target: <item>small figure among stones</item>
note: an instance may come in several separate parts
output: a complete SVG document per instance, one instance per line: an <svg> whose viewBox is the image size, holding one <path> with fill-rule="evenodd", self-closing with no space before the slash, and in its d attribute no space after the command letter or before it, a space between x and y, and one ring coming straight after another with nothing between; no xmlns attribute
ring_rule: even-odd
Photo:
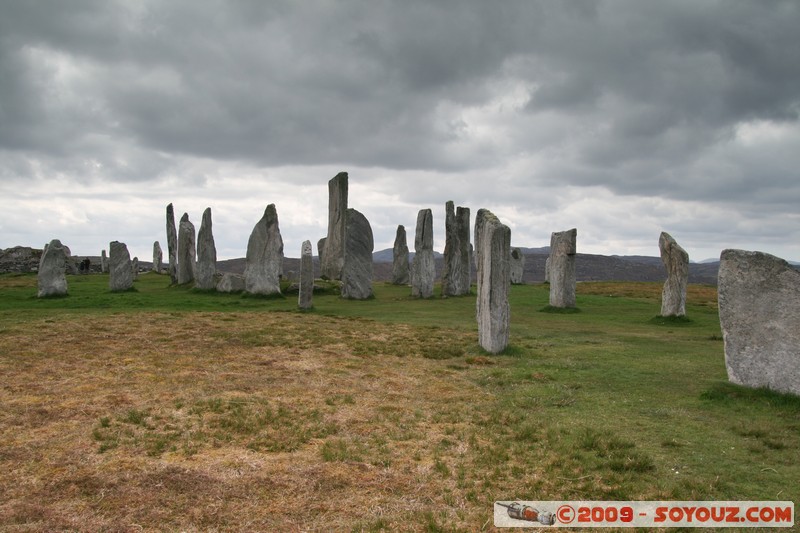
<svg viewBox="0 0 800 533"><path fill-rule="evenodd" d="M476 215L475 230L475 250L477 266L477 292L476 313L480 347L493 354L499 353L507 347L509 338L510 312L508 297L510 282L509 264L510 246L510 229L505 225L492 213L485 209L480 209Z"/></svg>
<svg viewBox="0 0 800 533"><path fill-rule="evenodd" d="M663 287L662 294L661 317L681 317L686 315L685 307L689 270L689 257L687 252L677 243L673 237L665 232L661 232L659 240L660 255L667 272L667 278Z"/></svg>
<svg viewBox="0 0 800 533"><path fill-rule="evenodd" d="M396 236L393 247L392 279L391 283L397 285L408 285L410 280L409 273L409 252L405 227L399 224L396 231Z"/></svg>
<svg viewBox="0 0 800 533"><path fill-rule="evenodd" d="M523 277L525 261L525 257L520 248L512 246L510 256L510 280L511 284L523 284Z"/></svg>
<svg viewBox="0 0 800 533"><path fill-rule="evenodd" d="M555 232L551 234L550 252L548 269L550 285L550 297L549 302L550 306L560 308L574 308L576 304L576 286L575 263L577 230L573 229L561 232Z"/></svg>
<svg viewBox="0 0 800 533"><path fill-rule="evenodd" d="M68 292L68 285L65 274L67 257L65 246L57 239L53 239L45 246L40 259L37 277L38 287L37 298L60 296L66 296Z"/></svg>

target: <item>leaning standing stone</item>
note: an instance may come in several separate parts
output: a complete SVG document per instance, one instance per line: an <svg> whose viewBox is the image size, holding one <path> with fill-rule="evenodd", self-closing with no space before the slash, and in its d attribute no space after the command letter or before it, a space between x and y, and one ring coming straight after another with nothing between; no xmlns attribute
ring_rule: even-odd
<svg viewBox="0 0 800 533"><path fill-rule="evenodd" d="M399 285L407 285L409 282L409 251L407 241L406 231L403 225L398 225L396 233L396 238L394 242L393 249L392 284Z"/></svg>
<svg viewBox="0 0 800 533"><path fill-rule="evenodd" d="M195 287L204 290L211 290L215 289L216 261L216 251L212 228L211 208L209 207L203 213L201 224L197 239L197 255L196 282Z"/></svg>
<svg viewBox="0 0 800 533"><path fill-rule="evenodd" d="M328 182L329 196L329 205L328 232L324 247L324 253L321 257L321 277L332 280L341 280L345 257L345 248L348 202L348 173L341 172Z"/></svg>
<svg viewBox="0 0 800 533"><path fill-rule="evenodd" d="M777 391L800 395L800 273L784 260L765 253L727 249L722 252L718 276L718 298L720 322L724 341L725 360L728 377L731 382L755 388L764 387Z"/></svg>
<svg viewBox="0 0 800 533"><path fill-rule="evenodd" d="M313 306L313 290L314 284L313 253L311 242L307 240L302 243L301 252L300 279L299 284L298 307L301 309L311 309Z"/></svg>
<svg viewBox="0 0 800 533"><path fill-rule="evenodd" d="M511 284L523 284L523 278L525 259L524 255L520 249L521 248L513 247L510 254L510 280Z"/></svg>
<svg viewBox="0 0 800 533"><path fill-rule="evenodd" d="M109 286L111 291L125 291L131 289L133 284L133 277L132 264L126 244L116 241L110 242L109 255Z"/></svg>
<svg viewBox="0 0 800 533"><path fill-rule="evenodd" d="M432 296L435 277L435 261L433 253L433 232L432 213L431 209L424 209L419 211L416 225L415 246L415 255L412 266L413 271L412 278L412 296L422 298L428 298Z"/></svg>
<svg viewBox="0 0 800 533"><path fill-rule="evenodd" d="M567 231L551 233L549 267L550 295L549 302L551 307L566 308L576 307L576 285L575 266L576 240L577 230L573 228Z"/></svg>
<svg viewBox="0 0 800 533"><path fill-rule="evenodd" d="M161 273L163 256L162 250L158 241L155 241L153 245L153 260L152 271L157 273Z"/></svg>
<svg viewBox="0 0 800 533"><path fill-rule="evenodd" d="M169 264L168 268L171 281L174 284L178 283L178 242L177 233L174 215L173 205L169 203L166 209L166 226L168 253Z"/></svg>
<svg viewBox="0 0 800 533"><path fill-rule="evenodd" d="M283 254L283 243L280 231L277 212L274 204L269 204L262 218L255 226L249 239L246 256L245 281L245 291L250 294L259 295L266 295L281 294L280 287L280 275L282 270Z"/></svg>
<svg viewBox="0 0 800 533"><path fill-rule="evenodd" d="M667 232L661 232L659 240L659 246L661 258L667 272L667 277L662 292L661 316L686 316L685 307L689 268L689 255Z"/></svg>
<svg viewBox="0 0 800 533"><path fill-rule="evenodd" d="M347 223L345 247L345 260L342 272L342 285L341 294L342 298L363 300L373 296L372 284L373 272L373 259L372 255L374 246L373 234L369 222L363 214L352 208L347 210Z"/></svg>
<svg viewBox="0 0 800 533"><path fill-rule="evenodd" d="M462 207L455 209L452 200L446 203L444 266L442 277L442 296L457 296L469 294L471 277L470 244L470 209Z"/></svg>
<svg viewBox="0 0 800 533"><path fill-rule="evenodd" d="M178 246L178 284L186 284L195 280L196 259L195 230L194 226L189 219L188 213L184 213L179 223Z"/></svg>
<svg viewBox="0 0 800 533"><path fill-rule="evenodd" d="M60 240L54 238L44 249L40 261L37 275L38 287L38 291L37 295L39 298L55 296L65 296L68 292L68 285L65 274L66 262L66 251Z"/></svg>
<svg viewBox="0 0 800 533"><path fill-rule="evenodd" d="M501 223L497 217L486 209L480 209L476 215L475 234L475 249L477 264L477 290L478 294L476 308L480 347L491 353L498 353L507 347L509 338L510 310L508 296L510 283L509 266L510 244L510 229Z"/></svg>

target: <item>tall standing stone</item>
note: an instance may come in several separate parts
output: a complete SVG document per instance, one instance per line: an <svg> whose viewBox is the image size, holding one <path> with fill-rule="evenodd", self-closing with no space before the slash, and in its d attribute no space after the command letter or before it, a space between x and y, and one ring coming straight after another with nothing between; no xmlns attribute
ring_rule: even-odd
<svg viewBox="0 0 800 533"><path fill-rule="evenodd" d="M551 234L549 265L550 294L549 301L550 306L561 308L571 308L576 306L576 284L575 265L576 243L577 230L573 229L561 232L555 232Z"/></svg>
<svg viewBox="0 0 800 533"><path fill-rule="evenodd" d="M109 284L110 290L116 292L130 290L133 285L133 273L132 262L126 244L116 241L110 242L109 253Z"/></svg>
<svg viewBox="0 0 800 533"><path fill-rule="evenodd" d="M245 291L250 294L261 295L281 294L280 287L280 276L282 271L283 255L283 245L276 208L274 204L269 204L266 208L263 216L254 227L249 239L246 256L245 279Z"/></svg>
<svg viewBox="0 0 800 533"><path fill-rule="evenodd" d="M178 284L186 284L194 281L196 274L196 239L194 226L189 219L188 213L184 213L179 222L178 235Z"/></svg>
<svg viewBox="0 0 800 533"><path fill-rule="evenodd" d="M766 253L727 249L721 253L718 277L718 297L720 322L723 335L726 366L728 377L731 382L751 387L766 387L778 391L800 395L800 273L784 260Z"/></svg>
<svg viewBox="0 0 800 533"><path fill-rule="evenodd" d="M318 257L319 263L321 267L323 261L323 257L326 239L324 236L323 238L319 239L317 243Z"/></svg>
<svg viewBox="0 0 800 533"><path fill-rule="evenodd" d="M101 253L101 272L103 273L107 273L108 271L108 259L106 254L106 250L102 250Z"/></svg>
<svg viewBox="0 0 800 533"><path fill-rule="evenodd" d="M161 273L162 269L163 253L159 241L155 241L153 245L153 258L152 271L157 273Z"/></svg>
<svg viewBox="0 0 800 533"><path fill-rule="evenodd" d="M345 248L345 260L342 272L342 285L341 294L343 298L363 300L373 296L372 284L373 274L373 259L372 255L374 246L373 234L368 220L363 214L352 208L347 210L347 222Z"/></svg>
<svg viewBox="0 0 800 533"><path fill-rule="evenodd" d="M407 237L404 225L398 225L395 239L393 247L392 284L399 285L405 285L409 284L409 251L407 243Z"/></svg>
<svg viewBox="0 0 800 533"><path fill-rule="evenodd" d="M196 288L207 290L214 290L216 286L215 280L216 270L216 251L212 228L211 208L209 207L204 211L199 232L197 238L197 254L196 281Z"/></svg>
<svg viewBox="0 0 800 533"><path fill-rule="evenodd" d="M689 255L667 232L661 232L659 240L660 255L667 272L667 278L663 287L662 294L661 316L686 316L685 307L689 270Z"/></svg>
<svg viewBox="0 0 800 533"><path fill-rule="evenodd" d="M179 283L178 276L178 240L174 214L173 206L171 202L166 209L166 228L169 264L168 269L172 284Z"/></svg>
<svg viewBox="0 0 800 533"><path fill-rule="evenodd" d="M299 284L298 307L305 310L313 308L314 267L313 269L313 252L311 242L307 240L302 243L301 251L300 279Z"/></svg>
<svg viewBox="0 0 800 533"><path fill-rule="evenodd" d="M412 265L412 296L422 298L432 297L435 278L435 261L433 251L433 226L431 209L423 209L418 212L415 240L415 255Z"/></svg>
<svg viewBox="0 0 800 533"><path fill-rule="evenodd" d="M138 257L134 257L131 262L131 268L132 278L134 281L138 280L139 270L139 261Z"/></svg>
<svg viewBox="0 0 800 533"><path fill-rule="evenodd" d="M523 284L523 278L525 261L525 257L520 248L516 247L512 247L510 255L510 280L511 284Z"/></svg>
<svg viewBox="0 0 800 533"><path fill-rule="evenodd" d="M442 296L457 296L469 294L471 277L470 244L470 209L462 207L455 209L452 201L446 201L444 265L442 280Z"/></svg>
<svg viewBox="0 0 800 533"><path fill-rule="evenodd" d="M67 295L68 289L68 285L65 274L67 255L65 247L58 239L55 239L45 246L41 256L37 275L38 289L37 295L39 298L55 296L63 296Z"/></svg>
<svg viewBox="0 0 800 533"><path fill-rule="evenodd" d="M485 209L480 209L476 215L475 230L475 250L477 266L477 291L476 314L478 325L479 343L482 348L491 353L498 353L507 347L509 338L510 312L508 297L510 282L509 262L510 258L510 229L505 225L492 213Z"/></svg>
<svg viewBox="0 0 800 533"><path fill-rule="evenodd" d="M328 182L329 198L328 211L328 232L324 247L324 253L321 257L321 278L341 280L345 257L345 248L348 202L348 173L341 172Z"/></svg>

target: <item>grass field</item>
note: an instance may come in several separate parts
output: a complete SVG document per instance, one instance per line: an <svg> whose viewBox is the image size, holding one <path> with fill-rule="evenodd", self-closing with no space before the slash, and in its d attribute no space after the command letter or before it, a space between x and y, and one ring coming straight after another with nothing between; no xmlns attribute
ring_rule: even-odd
<svg viewBox="0 0 800 533"><path fill-rule="evenodd" d="M513 286L511 346L503 355L491 356L478 349L473 297L413 301L408 288L377 284L373 301L343 301L330 291L316 296L313 312L296 311L296 297L265 299L197 292L168 285L168 277L146 273L131 292L110 294L105 275L69 277L69 297L38 300L35 275L0 275L0 531L216 531L491 531L494 500L800 500L800 398L727 384L714 287L690 286L686 322L658 319L661 285L648 283L579 283L577 314L542 312L548 301L547 285Z"/></svg>

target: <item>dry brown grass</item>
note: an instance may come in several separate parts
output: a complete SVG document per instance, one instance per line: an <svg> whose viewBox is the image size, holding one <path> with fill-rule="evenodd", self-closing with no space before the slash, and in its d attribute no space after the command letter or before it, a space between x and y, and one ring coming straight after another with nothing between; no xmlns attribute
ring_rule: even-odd
<svg viewBox="0 0 800 533"><path fill-rule="evenodd" d="M636 298L661 299L663 284L651 282L588 282L577 284L577 294ZM687 303L705 306L717 309L717 288L711 285L689 284L687 288Z"/></svg>
<svg viewBox="0 0 800 533"><path fill-rule="evenodd" d="M491 495L484 497L464 470L474 462L473 448L481 444L474 414L494 399L471 382L468 374L483 361L475 357L471 365L440 359L437 351L452 351L462 333L452 332L424 344L418 328L296 313L140 313L88 318L64 317L10 325L0 336L0 440L0 527L12 531L79 530L83 531L230 530L273 531L426 530L442 524L466 530L491 529ZM465 347L475 343L470 335L462 338ZM541 476L533 469L530 480Z"/></svg>

